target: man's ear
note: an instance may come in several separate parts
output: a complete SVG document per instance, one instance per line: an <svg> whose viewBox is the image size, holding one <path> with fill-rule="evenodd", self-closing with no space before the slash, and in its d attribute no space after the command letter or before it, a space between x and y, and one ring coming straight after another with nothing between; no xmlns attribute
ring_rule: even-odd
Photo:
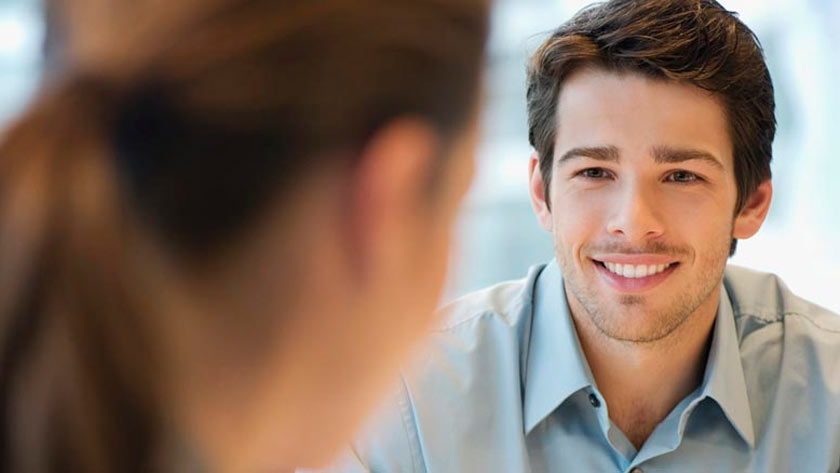
<svg viewBox="0 0 840 473"><path fill-rule="evenodd" d="M763 223L769 210L773 192L771 180L767 179L761 183L748 199L744 207L735 218L733 229L733 238L738 239L744 239L749 238L757 232Z"/></svg>
<svg viewBox="0 0 840 473"><path fill-rule="evenodd" d="M553 222L551 216L550 206L546 198L544 187L544 182L540 171L538 155L535 151L531 156L529 162L529 189L530 199L538 221L541 226L547 231L551 232L553 229Z"/></svg>
<svg viewBox="0 0 840 473"><path fill-rule="evenodd" d="M433 169L440 150L438 135L429 124L419 119L404 118L393 121L376 132L362 151L352 180L348 205L348 220L352 258L362 271L367 271L372 264L387 263L387 259L396 257L401 245L409 243L403 240L410 237L413 227L423 215L426 208L428 187L427 182Z"/></svg>

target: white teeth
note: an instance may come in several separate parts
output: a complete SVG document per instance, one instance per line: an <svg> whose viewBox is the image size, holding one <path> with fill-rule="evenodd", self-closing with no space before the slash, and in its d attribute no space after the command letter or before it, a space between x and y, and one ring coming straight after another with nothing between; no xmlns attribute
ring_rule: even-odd
<svg viewBox="0 0 840 473"><path fill-rule="evenodd" d="M671 264L649 265L639 265L623 264L608 262L604 262L604 264L608 270L626 278L640 278L654 275L660 273L669 267Z"/></svg>

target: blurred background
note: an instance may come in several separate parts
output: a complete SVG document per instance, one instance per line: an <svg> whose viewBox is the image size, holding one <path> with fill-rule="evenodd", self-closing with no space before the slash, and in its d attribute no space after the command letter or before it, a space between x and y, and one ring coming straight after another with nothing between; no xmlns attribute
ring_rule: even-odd
<svg viewBox="0 0 840 473"><path fill-rule="evenodd" d="M778 129L773 162L775 197L767 222L756 237L740 243L732 263L779 274L797 294L840 313L840 182L834 182L840 173L840 87L840 0L721 0L722 4L737 13L756 32L764 47L776 88ZM495 0L488 66L487 101L483 119L484 134L478 160L478 174L461 214L455 251L445 299L506 279L523 277L529 266L552 258L551 237L536 224L527 195L527 164L531 152L527 139L527 120L525 106L525 66L528 56L553 29L591 1L587 0ZM0 0L0 127L27 104L48 64L43 55L46 29L41 0Z"/></svg>

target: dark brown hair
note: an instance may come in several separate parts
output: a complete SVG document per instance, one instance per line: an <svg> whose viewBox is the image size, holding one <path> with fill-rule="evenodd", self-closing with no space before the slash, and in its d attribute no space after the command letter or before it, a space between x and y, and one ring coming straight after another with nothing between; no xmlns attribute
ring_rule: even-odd
<svg viewBox="0 0 840 473"><path fill-rule="evenodd" d="M621 72L634 72L653 78L693 84L716 94L725 106L733 146L734 166L738 192L737 213L759 184L771 176L770 164L775 127L773 86L760 44L752 31L737 18L736 14L727 10L714 0L613 0L587 7L554 32L532 56L528 69L527 103L529 123L529 141L537 152L546 197L551 179L555 136L557 108L559 93L565 79L581 67L593 66Z"/></svg>
<svg viewBox="0 0 840 473"><path fill-rule="evenodd" d="M302 173L316 173L331 159L352 170L353 158L379 128L399 116L420 117L438 130L444 140L456 134L474 112L490 7L485 0L197 0L193 11L173 27L142 37L143 54L113 38L119 53L100 62L62 60L63 76L50 80L31 108L5 132L0 151L0 471L148 472L164 434L158 385L165 366L143 321L155 305L155 293L145 292L150 273L128 243L139 225L153 233L166 247L195 261L209 258L253 224L272 198L293 199L287 194ZM148 15L168 15L156 8Z"/></svg>

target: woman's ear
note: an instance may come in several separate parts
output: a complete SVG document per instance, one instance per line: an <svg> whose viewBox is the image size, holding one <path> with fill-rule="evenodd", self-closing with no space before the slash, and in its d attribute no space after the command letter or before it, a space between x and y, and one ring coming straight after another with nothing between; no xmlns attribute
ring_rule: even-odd
<svg viewBox="0 0 840 473"><path fill-rule="evenodd" d="M551 216L550 205L545 194L544 186L544 182L540 171L538 155L535 151L531 156L529 162L529 191L530 199L538 221L541 226L547 231L551 232L553 229L553 224Z"/></svg>
<svg viewBox="0 0 840 473"><path fill-rule="evenodd" d="M416 228L417 220L423 217L422 212L426 210L428 181L438 158L440 145L438 134L423 120L406 118L393 121L376 132L362 151L351 184L348 218L349 232L354 240L350 250L356 253L353 259L367 267L385 262L390 258L396 257L395 253Z"/></svg>
<svg viewBox="0 0 840 473"><path fill-rule="evenodd" d="M733 238L738 239L744 239L749 238L755 234L759 230L765 219L769 210L773 192L771 180L767 179L760 184L755 191L751 194L744 207L736 216L733 228Z"/></svg>

